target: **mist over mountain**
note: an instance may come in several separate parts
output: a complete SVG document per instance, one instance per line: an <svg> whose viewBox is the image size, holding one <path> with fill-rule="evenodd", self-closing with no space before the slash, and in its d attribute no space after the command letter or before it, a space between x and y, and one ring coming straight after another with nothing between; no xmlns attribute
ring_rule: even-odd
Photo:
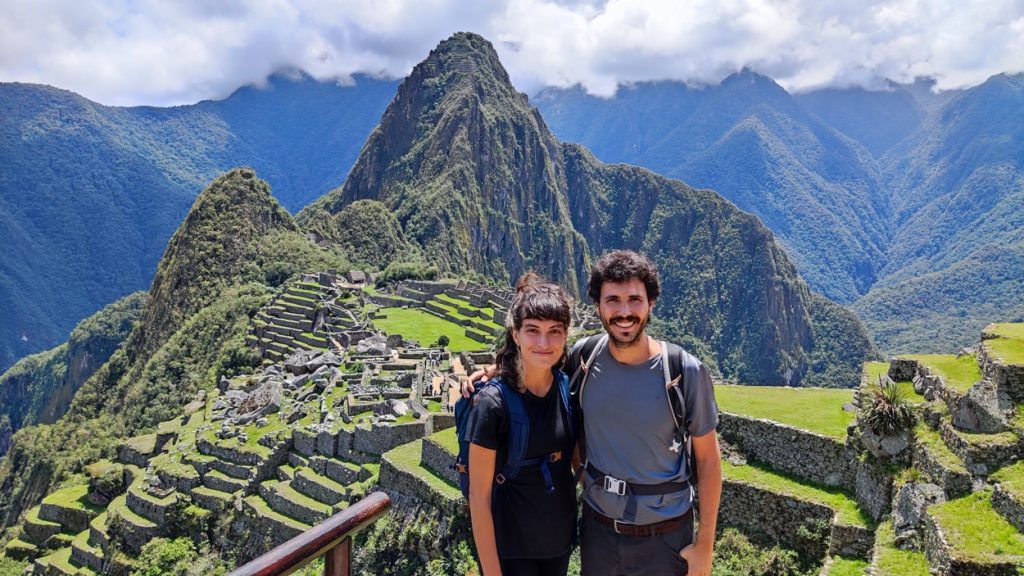
<svg viewBox="0 0 1024 576"><path fill-rule="evenodd" d="M219 173L242 164L260 170L285 208L296 210L341 182L394 91L396 83L361 76L353 87L317 82L303 75L273 76L266 87L242 87L226 100L171 108L123 108L102 106L67 91L36 85L0 83L0 201L0 245L18 248L0 251L0 357L0 372L21 356L58 344L78 321L117 298L147 286L168 240L197 194Z"/></svg>

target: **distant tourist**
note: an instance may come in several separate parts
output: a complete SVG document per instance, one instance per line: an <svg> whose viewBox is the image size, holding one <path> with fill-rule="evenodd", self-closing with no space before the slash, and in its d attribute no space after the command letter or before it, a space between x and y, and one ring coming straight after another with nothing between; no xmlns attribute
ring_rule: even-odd
<svg viewBox="0 0 1024 576"><path fill-rule="evenodd" d="M710 575L721 486L720 450L715 429L718 421L712 379L702 363L676 345L657 341L644 331L661 288L656 268L647 258L631 251L610 251L593 265L587 289L606 333L579 340L569 354L563 370L572 375L573 397L581 425L577 450L582 469L584 507L580 543L583 576ZM692 478L697 477L700 529L694 536ZM481 380L483 371L470 376L471 383ZM465 394L474 387L467 384Z"/></svg>
<svg viewBox="0 0 1024 576"><path fill-rule="evenodd" d="M469 500L473 534L484 576L562 576L566 575L576 528L576 491L571 466L575 428L570 411L567 377L561 370L571 318L570 300L558 285L543 282L537 275L529 274L520 279L510 310L504 343L497 353L497 364L493 379L475 394L467 432L469 444Z"/></svg>

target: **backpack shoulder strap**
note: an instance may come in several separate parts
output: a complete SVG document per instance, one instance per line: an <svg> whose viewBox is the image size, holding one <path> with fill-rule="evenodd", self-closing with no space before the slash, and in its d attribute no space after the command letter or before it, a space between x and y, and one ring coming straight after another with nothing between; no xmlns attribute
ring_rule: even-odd
<svg viewBox="0 0 1024 576"><path fill-rule="evenodd" d="M570 439L568 452L567 456L571 457L572 447L575 443L576 435L576 415L570 395L569 378L562 371L556 371L555 379L564 412L567 418L566 425Z"/></svg>
<svg viewBox="0 0 1024 576"><path fill-rule="evenodd" d="M689 448L689 436L686 424L686 414L684 390L687 385L684 368L686 352L680 347L665 341L661 341L661 353L666 391L666 396L676 429L675 441L672 447L673 451L679 452L683 447Z"/></svg>
<svg viewBox="0 0 1024 576"><path fill-rule="evenodd" d="M529 420L522 397L518 392L512 389L505 383L499 380L498 385L508 417L509 431L508 435L509 443L506 461L499 474L504 477L499 481L515 478L523 464L528 446L529 438Z"/></svg>
<svg viewBox="0 0 1024 576"><path fill-rule="evenodd" d="M571 394L576 395L585 375L597 354L596 352L600 345L606 342L607 334L587 336L583 339L571 350L566 367L571 369L572 371L568 382Z"/></svg>

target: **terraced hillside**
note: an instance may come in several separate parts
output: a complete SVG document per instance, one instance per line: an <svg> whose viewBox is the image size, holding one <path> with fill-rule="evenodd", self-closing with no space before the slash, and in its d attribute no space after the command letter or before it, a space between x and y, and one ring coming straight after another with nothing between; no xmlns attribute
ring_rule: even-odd
<svg viewBox="0 0 1024 576"><path fill-rule="evenodd" d="M419 506L446 528L464 521L464 504L450 466L457 448L449 406L458 377L490 358L476 351L475 331L494 341L510 294L465 282L409 282L384 290L344 282L336 273L309 274L287 286L253 319L249 342L263 355L263 365L253 373L222 379L215 389L200 391L181 415L122 443L115 461L95 462L80 479L53 493L26 514L20 530L6 540L5 555L30 561L34 574L128 574L143 545L157 537L187 535L241 561L253 557L381 488L391 493L401 510ZM1024 564L1024 366L1024 326L988 326L978 347L955 356L908 356L865 366L862 385L857 391L718 385L724 481L720 526L738 528L754 541L795 550L807 565L821 566L822 574L920 575L1017 574ZM905 433L880 438L865 418L879 382L893 380L919 421ZM448 529L431 542L463 542L467 535ZM400 317L412 312L437 323L417 325ZM441 548L418 548L402 554L441 554ZM583 315L576 324L593 326L594 318ZM449 334L449 347L437 346L438 337Z"/></svg>

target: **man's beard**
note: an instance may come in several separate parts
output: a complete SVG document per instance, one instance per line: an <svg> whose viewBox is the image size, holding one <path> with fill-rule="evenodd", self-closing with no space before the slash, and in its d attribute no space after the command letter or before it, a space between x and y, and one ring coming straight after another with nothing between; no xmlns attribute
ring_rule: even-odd
<svg viewBox="0 0 1024 576"><path fill-rule="evenodd" d="M640 344L640 338L644 333L649 317L644 318L634 315L626 317L620 316L612 317L607 323L602 317L602 323L608 335L610 343L619 349L626 349ZM636 330L635 336L628 340L622 340L616 337L612 331L614 324L617 320L636 321L636 325L632 328Z"/></svg>

